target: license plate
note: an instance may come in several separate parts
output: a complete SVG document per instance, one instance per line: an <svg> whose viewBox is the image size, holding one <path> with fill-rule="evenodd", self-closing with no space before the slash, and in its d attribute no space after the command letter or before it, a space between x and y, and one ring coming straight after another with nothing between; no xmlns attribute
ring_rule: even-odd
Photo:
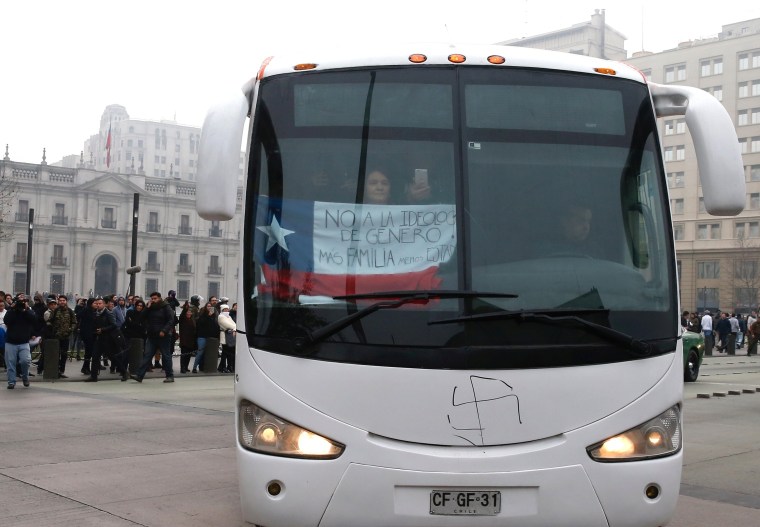
<svg viewBox="0 0 760 527"><path fill-rule="evenodd" d="M435 515L494 516L500 512L501 504L501 496L500 491L490 490L432 490L430 496L430 513Z"/></svg>

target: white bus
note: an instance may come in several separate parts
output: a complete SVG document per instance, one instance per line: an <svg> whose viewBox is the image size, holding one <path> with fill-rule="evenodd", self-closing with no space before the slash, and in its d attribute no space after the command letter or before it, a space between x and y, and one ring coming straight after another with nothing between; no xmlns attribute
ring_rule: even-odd
<svg viewBox="0 0 760 527"><path fill-rule="evenodd" d="M229 220L243 201L235 396L238 463L243 519L259 526L662 526L672 517L679 493L683 438L681 419L683 366L675 256L667 187L656 117L684 115L695 145L706 209L713 214L734 215L744 208L744 170L733 124L720 103L698 88L652 85L634 68L594 58L511 47L422 46L368 53L318 55L314 51L268 60L239 94L209 111L201 133L197 209L204 219ZM250 115L244 194L237 194L239 154L246 117Z"/></svg>

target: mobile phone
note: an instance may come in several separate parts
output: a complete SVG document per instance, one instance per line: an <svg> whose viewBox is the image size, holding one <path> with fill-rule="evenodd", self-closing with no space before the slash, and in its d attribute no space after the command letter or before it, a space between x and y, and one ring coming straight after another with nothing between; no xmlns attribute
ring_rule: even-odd
<svg viewBox="0 0 760 527"><path fill-rule="evenodd" d="M415 169L414 178L414 184L420 186L428 186L428 169Z"/></svg>

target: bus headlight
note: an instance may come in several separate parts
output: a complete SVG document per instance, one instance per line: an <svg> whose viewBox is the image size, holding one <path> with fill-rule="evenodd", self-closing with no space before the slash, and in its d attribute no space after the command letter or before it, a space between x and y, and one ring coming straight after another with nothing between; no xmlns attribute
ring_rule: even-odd
<svg viewBox="0 0 760 527"><path fill-rule="evenodd" d="M586 449L593 460L603 462L633 461L666 456L674 454L680 450L682 443L680 406L676 405L654 418L632 429L604 440Z"/></svg>
<svg viewBox="0 0 760 527"><path fill-rule="evenodd" d="M239 408L238 433L240 443L244 448L260 453L283 456L317 459L331 459L339 457L344 449L344 445L336 442L284 420L266 411L247 400L242 400Z"/></svg>

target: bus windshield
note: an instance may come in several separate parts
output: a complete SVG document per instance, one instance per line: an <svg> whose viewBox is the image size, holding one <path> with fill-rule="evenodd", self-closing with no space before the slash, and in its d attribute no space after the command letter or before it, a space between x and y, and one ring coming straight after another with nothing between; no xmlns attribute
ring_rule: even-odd
<svg viewBox="0 0 760 527"><path fill-rule="evenodd" d="M637 359L625 343L627 337L646 344L650 355L675 350L676 311L674 258L661 159L652 104L645 84L607 76L530 69L433 66L414 69L395 67L290 74L266 78L259 85L250 150L243 267L249 345L258 349L331 361L418 368L483 369L584 365ZM624 338L609 338L593 328L608 328Z"/></svg>

